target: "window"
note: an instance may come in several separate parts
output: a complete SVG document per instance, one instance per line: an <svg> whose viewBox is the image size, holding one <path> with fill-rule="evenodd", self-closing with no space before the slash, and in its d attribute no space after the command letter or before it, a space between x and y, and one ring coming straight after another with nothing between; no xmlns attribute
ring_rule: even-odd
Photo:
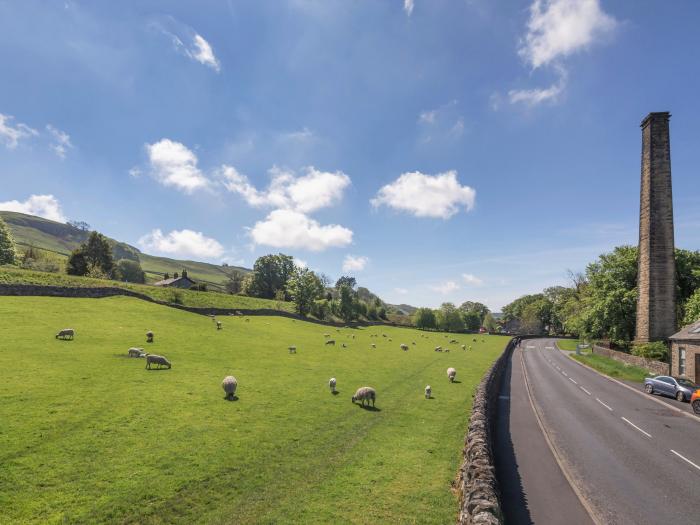
<svg viewBox="0 0 700 525"><path fill-rule="evenodd" d="M679 347L679 375L684 376L686 372L686 349L683 347Z"/></svg>

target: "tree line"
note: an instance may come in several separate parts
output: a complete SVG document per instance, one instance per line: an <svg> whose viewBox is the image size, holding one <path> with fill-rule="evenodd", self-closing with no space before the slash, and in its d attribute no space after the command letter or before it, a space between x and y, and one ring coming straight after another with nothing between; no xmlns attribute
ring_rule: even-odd
<svg viewBox="0 0 700 525"><path fill-rule="evenodd" d="M498 330L498 324L487 306L478 302L467 301L457 307L451 302L442 303L439 309L423 308L418 308L413 315L413 323L417 328L431 330L439 330L452 332L477 331L483 328L491 333Z"/></svg>

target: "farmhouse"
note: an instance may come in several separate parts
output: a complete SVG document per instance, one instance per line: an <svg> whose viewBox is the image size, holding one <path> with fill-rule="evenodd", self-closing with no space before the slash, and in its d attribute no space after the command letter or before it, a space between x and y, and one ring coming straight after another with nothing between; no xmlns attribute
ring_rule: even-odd
<svg viewBox="0 0 700 525"><path fill-rule="evenodd" d="M696 383L700 380L700 320L683 328L677 333L669 337L671 344L671 375L678 376L686 377L690 380Z"/></svg>
<svg viewBox="0 0 700 525"><path fill-rule="evenodd" d="M177 273L174 273L172 278L166 278L153 284L156 286L169 287L174 287L186 289L192 288L190 287L197 283L189 278L185 269L179 277Z"/></svg>

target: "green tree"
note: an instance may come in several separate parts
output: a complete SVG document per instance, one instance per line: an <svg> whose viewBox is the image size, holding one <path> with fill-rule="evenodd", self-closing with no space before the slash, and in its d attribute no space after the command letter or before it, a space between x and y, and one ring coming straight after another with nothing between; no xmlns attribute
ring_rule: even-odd
<svg viewBox="0 0 700 525"><path fill-rule="evenodd" d="M116 270L115 272L118 279L133 283L145 283L145 274L139 262L128 259L120 259L116 264Z"/></svg>
<svg viewBox="0 0 700 525"><path fill-rule="evenodd" d="M352 288L348 284L343 284L339 289L340 300L339 301L339 316L346 322L350 322L355 318L356 312L354 305L354 296Z"/></svg>
<svg viewBox="0 0 700 525"><path fill-rule="evenodd" d="M287 284L294 272L295 268L293 257L281 253L276 255L266 255L258 258L254 264L251 280L248 289L246 290L247 294L252 296L270 299L275 298L277 292L281 290L285 293L285 299L289 299L286 289Z"/></svg>
<svg viewBox="0 0 700 525"><path fill-rule="evenodd" d="M114 262L111 247L106 237L94 230L85 242L72 252L67 263L67 273L74 275L100 275L108 278L112 276L114 269Z"/></svg>
<svg viewBox="0 0 700 525"><path fill-rule="evenodd" d="M348 286L352 290L354 290L357 283L356 278L348 276L342 276L336 281L335 288L339 290L343 286Z"/></svg>
<svg viewBox="0 0 700 525"><path fill-rule="evenodd" d="M299 314L305 316L311 312L315 301L323 294L323 286L317 275L312 271L306 268L297 268L289 281L287 288Z"/></svg>
<svg viewBox="0 0 700 525"><path fill-rule="evenodd" d="M0 216L0 265L7 264L16 264L17 254L15 243L12 235L5 221Z"/></svg>
<svg viewBox="0 0 700 525"><path fill-rule="evenodd" d="M479 318L479 326L481 326L485 317L490 311L488 307L482 303L470 301L464 301L459 307L460 311L464 313L471 312L476 312Z"/></svg>
<svg viewBox="0 0 700 525"><path fill-rule="evenodd" d="M224 287L228 293L233 294L237 294L243 292L244 282L244 274L238 271L234 271L229 274L229 278L224 282Z"/></svg>
<svg viewBox="0 0 700 525"><path fill-rule="evenodd" d="M498 327L498 324L493 316L489 311L486 315L483 321L482 325L488 332L492 333L496 331Z"/></svg>
<svg viewBox="0 0 700 525"><path fill-rule="evenodd" d="M688 300L685 304L684 307L685 314L683 320L683 325L686 325L694 323L700 319L700 287L694 293Z"/></svg>
<svg viewBox="0 0 700 525"><path fill-rule="evenodd" d="M471 331L478 331L481 326L481 321L480 316L478 311L474 310L469 310L461 312L461 313L465 329Z"/></svg>
<svg viewBox="0 0 700 525"><path fill-rule="evenodd" d="M435 313L432 309L423 307L424 308L419 308L414 312L413 319L413 323L417 328L424 329L437 329L437 322Z"/></svg>
<svg viewBox="0 0 700 525"><path fill-rule="evenodd" d="M442 304L437 314L437 321L438 327L442 330L456 332L464 330L464 322L460 312L453 303L447 302Z"/></svg>

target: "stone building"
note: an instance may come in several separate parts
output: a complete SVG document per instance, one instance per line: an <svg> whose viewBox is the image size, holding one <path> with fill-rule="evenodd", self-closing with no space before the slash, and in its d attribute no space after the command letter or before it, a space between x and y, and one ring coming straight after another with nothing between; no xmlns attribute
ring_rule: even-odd
<svg viewBox="0 0 700 525"><path fill-rule="evenodd" d="M185 289L189 289L197 283L189 278L185 269L179 277L177 273L174 274L173 278L164 279L155 283L154 282L154 286L173 287L181 288Z"/></svg>
<svg viewBox="0 0 700 525"><path fill-rule="evenodd" d="M677 333L670 336L671 350L671 374L674 376L685 377L696 383L700 382L700 320L694 323L685 327Z"/></svg>
<svg viewBox="0 0 700 525"><path fill-rule="evenodd" d="M676 331L676 275L674 251L674 235L670 148L669 119L671 115L667 112L649 113L641 123L642 137L639 246L638 277L638 297L636 321L636 342L664 341Z"/></svg>

